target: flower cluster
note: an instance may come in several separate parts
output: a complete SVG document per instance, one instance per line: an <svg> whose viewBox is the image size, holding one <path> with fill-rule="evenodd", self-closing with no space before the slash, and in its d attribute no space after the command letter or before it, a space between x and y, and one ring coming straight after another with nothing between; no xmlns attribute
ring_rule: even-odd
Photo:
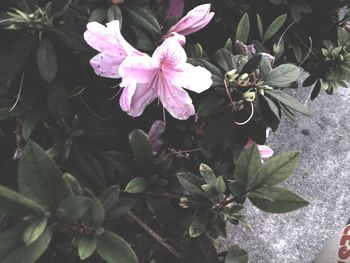
<svg viewBox="0 0 350 263"><path fill-rule="evenodd" d="M210 12L210 4L205 4L196 7L192 10L169 30L162 39L164 40L160 46L155 50L152 56L139 51L130 45L123 37L120 31L120 25L118 20L113 21L104 26L96 22L92 22L87 25L87 30L84 35L86 42L92 47L101 53L92 58L90 62L96 74L104 77L113 78L123 78L120 85L123 89L120 99L120 103L121 109L133 117L137 117L141 115L146 107L158 98L166 110L175 118L182 120L187 119L196 113L189 94L183 88L199 93L209 89L212 83L211 74L207 69L200 66L194 66L186 62L187 57L183 47L186 41L185 36L201 29L207 25L213 17L215 13Z"/></svg>

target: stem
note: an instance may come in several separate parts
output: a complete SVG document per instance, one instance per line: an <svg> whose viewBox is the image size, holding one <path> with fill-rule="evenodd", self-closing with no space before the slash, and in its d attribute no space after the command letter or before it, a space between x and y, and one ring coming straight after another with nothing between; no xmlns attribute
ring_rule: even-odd
<svg viewBox="0 0 350 263"><path fill-rule="evenodd" d="M160 236L155 232L146 224L134 214L133 213L129 211L128 214L131 218L135 220L143 229L155 239L171 253L179 259L181 260L180 254Z"/></svg>

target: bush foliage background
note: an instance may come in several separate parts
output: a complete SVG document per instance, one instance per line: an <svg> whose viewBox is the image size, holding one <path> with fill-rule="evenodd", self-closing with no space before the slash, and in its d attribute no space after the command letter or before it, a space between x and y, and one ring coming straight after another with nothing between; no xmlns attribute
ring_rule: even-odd
<svg viewBox="0 0 350 263"><path fill-rule="evenodd" d="M265 144L267 127L276 130L283 115L293 119L297 113L310 114L304 106L288 94L287 89L295 88L302 69L310 73L303 86L314 85L312 100L323 90L331 95L337 88L348 86L350 66L348 22L348 10L338 11L349 1L228 0L212 1L211 8L216 15L206 28L188 37L185 47L189 63L206 67L212 74L213 86L202 94L191 94L198 115L184 121L176 120L167 114L165 125L162 108L155 103L150 105L140 118L132 118L122 111L118 104L118 80L96 76L88 62L97 53L85 43L83 36L87 23L93 21L104 23L118 19L122 24L122 35L138 50L151 54L169 28L178 18L166 19L171 1L131 0L120 1L92 0L54 0L50 1L30 0L5 0L0 3L0 134L0 211L1 217L0 262L124 262L226 262L248 262L247 252L235 245L228 251L217 253L215 239L220 236L226 237L226 223L250 225L244 215L243 205L247 199L263 211L275 213L289 212L307 205L307 200L277 185L293 174L299 159L299 153L286 153L262 163L256 144L241 153L249 138L259 144ZM210 1L186 1L184 14L198 5ZM180 6L184 1L174 1ZM254 45L255 53L249 45Z"/></svg>

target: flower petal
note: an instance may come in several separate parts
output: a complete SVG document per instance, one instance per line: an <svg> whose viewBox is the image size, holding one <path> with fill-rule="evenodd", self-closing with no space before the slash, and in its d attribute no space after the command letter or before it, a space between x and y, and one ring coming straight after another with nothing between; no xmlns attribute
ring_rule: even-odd
<svg viewBox="0 0 350 263"><path fill-rule="evenodd" d="M172 85L170 82L163 78L162 83L164 84L158 88L158 95L165 109L175 118L180 120L184 120L195 114L195 110L193 105L192 100L187 92L180 87Z"/></svg>
<svg viewBox="0 0 350 263"><path fill-rule="evenodd" d="M165 20L167 20L176 17L182 16L184 8L184 0L170 0L169 3L168 13L167 14Z"/></svg>
<svg viewBox="0 0 350 263"><path fill-rule="evenodd" d="M90 60L90 64L94 70L96 74L104 77L113 78L120 78L119 71L119 67L124 58L117 57L109 55L109 54L100 53L94 57Z"/></svg>
<svg viewBox="0 0 350 263"><path fill-rule="evenodd" d="M120 98L120 105L123 110L133 117L137 117L141 115L146 107L150 104L156 99L157 95L154 89L150 88L148 84L132 84L126 87L125 87Z"/></svg>
<svg viewBox="0 0 350 263"><path fill-rule="evenodd" d="M210 14L210 4L204 4L198 6L193 9L177 23L169 29L168 33L167 34L174 32L175 32L182 35L187 35L195 32L198 31L203 28L210 22L214 15L213 11Z"/></svg>
<svg viewBox="0 0 350 263"><path fill-rule="evenodd" d="M155 51L151 57L157 61L158 61L158 65L163 69L172 69L181 68L186 63L187 57L186 53L176 37L168 37L170 38L166 38L162 45L158 47Z"/></svg>
<svg viewBox="0 0 350 263"><path fill-rule="evenodd" d="M129 82L135 82L143 84L150 83L159 69L155 60L150 57L145 55L146 56L131 56L126 58L122 63L119 68L119 73L123 80Z"/></svg>
<svg viewBox="0 0 350 263"><path fill-rule="evenodd" d="M186 63L182 69L166 70L166 75L173 85L180 86L187 89L195 92L200 93L210 88L212 84L212 74L208 70L203 67L199 66L194 66L190 64Z"/></svg>
<svg viewBox="0 0 350 263"><path fill-rule="evenodd" d="M273 150L269 147L265 145L257 145L258 148L261 156L261 158L268 158L272 156L273 154Z"/></svg>

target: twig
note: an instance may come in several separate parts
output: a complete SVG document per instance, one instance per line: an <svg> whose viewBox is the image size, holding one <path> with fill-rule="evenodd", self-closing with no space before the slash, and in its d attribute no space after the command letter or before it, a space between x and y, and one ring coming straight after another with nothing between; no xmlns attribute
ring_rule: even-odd
<svg viewBox="0 0 350 263"><path fill-rule="evenodd" d="M135 220L143 229L155 239L162 245L171 253L179 259L181 260L181 257L179 253L171 246L160 236L155 232L146 224L134 214L133 213L129 211L128 214L131 218Z"/></svg>
<svg viewBox="0 0 350 263"><path fill-rule="evenodd" d="M80 96L81 100L87 109L96 117L101 120L105 121L108 120L100 116L91 109L91 108L82 96L81 94Z"/></svg>
<svg viewBox="0 0 350 263"><path fill-rule="evenodd" d="M233 122L236 124L241 126L246 124L251 120L254 115L254 107L252 102L250 102L251 106L251 114L247 120L243 122L239 123L241 122Z"/></svg>
<svg viewBox="0 0 350 263"><path fill-rule="evenodd" d="M299 67L303 64L304 64L307 59L310 55L312 51L313 43L312 39L313 38L309 37L310 42L310 46L307 54L303 60L299 65Z"/></svg>

